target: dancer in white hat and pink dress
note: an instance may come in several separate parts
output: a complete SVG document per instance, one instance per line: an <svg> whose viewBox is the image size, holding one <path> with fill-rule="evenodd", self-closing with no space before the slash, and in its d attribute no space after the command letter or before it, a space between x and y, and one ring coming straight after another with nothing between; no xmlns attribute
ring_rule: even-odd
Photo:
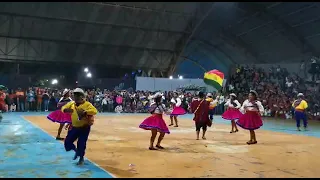
<svg viewBox="0 0 320 180"><path fill-rule="evenodd" d="M139 128L140 128L151 131L151 135L149 149L150 150L164 149L165 148L161 146L161 141L162 141L165 135L165 133L170 134L170 132L163 118L163 113L169 114L168 110L162 102L162 94L158 92L159 93L157 93L150 97L154 100L152 104L150 106L149 111L152 115L145 119L139 126ZM157 131L158 132L160 133L157 144L156 145L156 149L154 146L154 142L157 135Z"/></svg>
<svg viewBox="0 0 320 180"><path fill-rule="evenodd" d="M64 138L60 137L62 130L65 124L67 124L66 129L70 128L69 127L69 124L71 124L71 115L67 113L65 113L61 111L61 107L68 103L72 101L72 100L70 97L70 90L66 89L65 89L62 94L62 96L58 103L57 108L59 108L55 111L50 113L47 117L47 119L51 120L53 122L59 123L58 133L56 137L56 140L64 140Z"/></svg>
<svg viewBox="0 0 320 180"><path fill-rule="evenodd" d="M170 114L170 118L171 122L169 126L172 126L173 124L173 118L175 122L175 126L173 127L178 127L178 121L177 117L180 115L183 115L187 113L184 109L184 108L181 107L182 103L181 97L178 97L178 93L176 92L174 92L173 99L172 97L171 102L173 109L172 113Z"/></svg>
<svg viewBox="0 0 320 180"><path fill-rule="evenodd" d="M229 98L225 104L228 108L227 111L226 111L222 114L222 118L226 120L230 120L231 122L232 129L231 129L230 133L233 133L238 132L238 129L235 121L239 119L242 115L242 114L239 110L239 109L241 106L241 105L237 99L235 98L237 98L236 94L232 93L230 95L230 100Z"/></svg>

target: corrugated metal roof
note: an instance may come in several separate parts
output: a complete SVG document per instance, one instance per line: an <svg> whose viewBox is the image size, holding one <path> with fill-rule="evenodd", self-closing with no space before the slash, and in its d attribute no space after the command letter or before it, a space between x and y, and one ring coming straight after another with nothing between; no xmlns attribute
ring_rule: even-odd
<svg viewBox="0 0 320 180"><path fill-rule="evenodd" d="M68 61L81 62L90 61L96 64L104 64L150 68L166 70L178 60L178 56L181 50L186 49L181 56L187 56L193 53L203 53L216 59L227 60L226 66L233 63L267 63L289 61L299 61L312 55L319 56L320 24L319 25L320 16L319 3L315 2L218 2L214 3L193 2L75 2L0 2L0 51L0 58L23 59L45 61ZM213 3L214 6L208 16L204 17L206 12ZM11 42L10 48L4 42ZM5 52L11 49L15 49L11 53ZM31 41L31 45L25 46Z"/></svg>

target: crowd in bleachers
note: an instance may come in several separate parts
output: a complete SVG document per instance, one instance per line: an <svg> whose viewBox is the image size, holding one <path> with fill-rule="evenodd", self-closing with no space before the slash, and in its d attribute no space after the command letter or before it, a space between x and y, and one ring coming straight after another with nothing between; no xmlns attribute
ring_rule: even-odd
<svg viewBox="0 0 320 180"><path fill-rule="evenodd" d="M303 93L309 105L308 112L309 118L315 119L319 119L320 115L319 102L320 95L316 92L319 92L319 85L315 81L311 82L307 82L305 78L301 78L298 74L287 73L289 72L285 68L277 67L272 67L267 70L253 66L250 67L248 66L243 67L239 66L233 71L226 89L228 93L233 92L238 94L238 98L241 103L246 98L248 90L252 89L256 90L259 94L259 98L263 104L265 108L265 116L283 118L287 119L292 117L293 113L292 106L293 101L297 98L297 93Z"/></svg>
<svg viewBox="0 0 320 180"><path fill-rule="evenodd" d="M290 74L285 68L277 67L272 67L268 70L251 66L238 66L231 74L223 93L219 92L213 92L213 97L219 98L219 102L215 110L215 114L220 115L227 109L224 105L228 98L228 94L233 93L237 94L239 102L242 103L247 97L249 90L253 89L257 91L260 99L265 108L264 116L282 118L287 119L292 117L293 113L292 108L292 104L298 93L303 93L309 105L308 112L309 118L316 119L320 119L319 100L319 84L313 83L309 84L297 74ZM113 91L96 89L86 89L87 100L96 106L100 112L144 113L148 111L148 107L150 103L149 98L154 92L142 91L136 91L114 90ZM26 91L20 89L7 91L5 99L6 107L1 111L51 111L56 110L58 102L64 89L52 89L31 87ZM177 92L182 98L184 108L189 112L189 106L195 93L182 92ZM171 99L173 96L173 92L164 92L164 102L169 108Z"/></svg>

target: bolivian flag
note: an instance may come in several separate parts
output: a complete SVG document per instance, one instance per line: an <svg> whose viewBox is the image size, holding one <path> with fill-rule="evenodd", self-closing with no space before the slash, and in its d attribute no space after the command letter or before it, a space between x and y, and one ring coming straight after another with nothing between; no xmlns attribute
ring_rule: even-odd
<svg viewBox="0 0 320 180"><path fill-rule="evenodd" d="M215 69L205 73L204 76L204 82L208 85L212 86L218 90L220 90L222 88L223 84L224 77L224 73L221 72Z"/></svg>

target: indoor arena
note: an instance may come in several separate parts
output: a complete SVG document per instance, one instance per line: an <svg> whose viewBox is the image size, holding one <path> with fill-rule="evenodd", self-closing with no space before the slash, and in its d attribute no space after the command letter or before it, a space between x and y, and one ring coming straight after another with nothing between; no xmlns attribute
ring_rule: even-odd
<svg viewBox="0 0 320 180"><path fill-rule="evenodd" d="M0 178L315 178L320 177L320 156L317 150L320 146L320 47L320 11L318 2L0 2L0 153Z"/></svg>

